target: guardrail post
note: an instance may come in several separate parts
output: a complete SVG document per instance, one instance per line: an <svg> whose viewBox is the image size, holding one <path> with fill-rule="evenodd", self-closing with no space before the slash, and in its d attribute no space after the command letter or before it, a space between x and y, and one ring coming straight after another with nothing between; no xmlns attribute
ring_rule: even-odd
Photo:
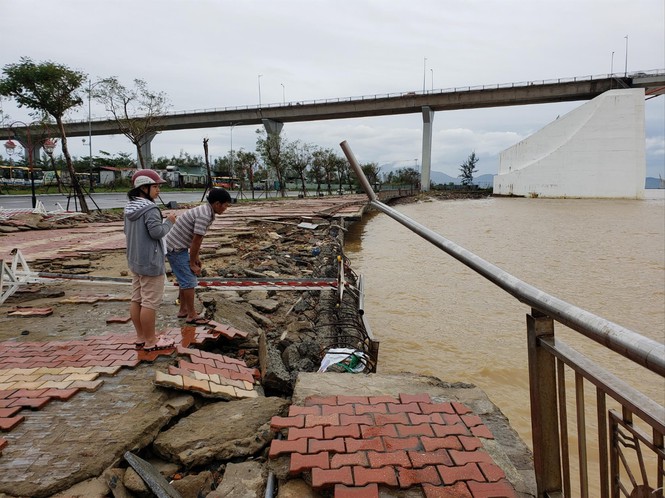
<svg viewBox="0 0 665 498"><path fill-rule="evenodd" d="M533 308L527 318L528 367L529 377L534 465L538 497L543 498L553 493L561 492L562 484L557 402L556 359L538 345L538 338L545 336L554 336L554 323L552 318Z"/></svg>

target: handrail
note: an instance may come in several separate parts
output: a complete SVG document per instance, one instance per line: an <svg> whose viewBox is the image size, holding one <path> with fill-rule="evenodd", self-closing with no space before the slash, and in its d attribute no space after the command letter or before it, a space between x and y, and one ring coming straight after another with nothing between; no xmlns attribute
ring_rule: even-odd
<svg viewBox="0 0 665 498"><path fill-rule="evenodd" d="M347 142L343 141L339 144L351 165L363 189L370 199L370 205L383 212L423 238L427 240L515 297L520 301L593 340L630 359L659 375L665 376L665 345L653 340L546 293L533 286L522 281L505 271L474 254L379 201L362 170Z"/></svg>

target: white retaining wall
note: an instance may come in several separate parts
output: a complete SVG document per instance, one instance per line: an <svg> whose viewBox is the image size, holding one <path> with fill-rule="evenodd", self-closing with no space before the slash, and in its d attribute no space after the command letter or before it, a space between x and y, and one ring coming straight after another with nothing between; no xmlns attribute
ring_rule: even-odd
<svg viewBox="0 0 665 498"><path fill-rule="evenodd" d="M645 140L644 89L623 89L608 91L559 118L526 139L500 153L499 173L494 178L494 194L538 197L613 198L643 198L646 173Z"/></svg>

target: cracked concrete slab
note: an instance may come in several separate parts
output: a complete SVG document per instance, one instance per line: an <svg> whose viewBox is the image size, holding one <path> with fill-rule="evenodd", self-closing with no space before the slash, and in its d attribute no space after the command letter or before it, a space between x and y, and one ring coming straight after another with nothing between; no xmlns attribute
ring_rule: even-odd
<svg viewBox="0 0 665 498"><path fill-rule="evenodd" d="M153 382L157 363L141 365L134 369L121 371L115 376L106 378L103 386L94 393L81 393L65 402L55 401L38 411L28 413L24 422L4 436L9 442L0 459L0 493L15 496L41 498L65 489L79 482L101 475L104 470L118 462L125 451L145 447L175 415L191 406L194 398L163 389L155 389Z"/></svg>

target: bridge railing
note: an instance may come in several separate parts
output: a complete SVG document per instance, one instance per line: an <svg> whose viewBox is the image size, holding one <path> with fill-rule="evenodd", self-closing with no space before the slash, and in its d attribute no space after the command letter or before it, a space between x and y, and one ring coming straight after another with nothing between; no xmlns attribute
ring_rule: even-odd
<svg viewBox="0 0 665 498"><path fill-rule="evenodd" d="M256 105L231 106L219 108L208 108L191 110L175 111L163 114L167 117L195 114L206 114L210 113L257 110L269 108L279 108L311 105L334 104L359 101L378 100L402 97L451 93L509 88L519 88L538 85L544 85L599 80L611 78L627 78L647 76L661 76L665 74L665 69L655 69L633 73L619 73L548 79L507 83L454 87L426 90L397 92L369 95L307 100ZM89 123L88 119L67 121L66 124ZM107 121L109 118L93 118L91 122Z"/></svg>
<svg viewBox="0 0 665 498"><path fill-rule="evenodd" d="M646 370L641 377L655 376L657 385L665 387L665 345L641 335L550 295L522 281L407 217L379 201L346 142L340 144L370 201L370 205L386 214L478 273L531 308L527 318L527 343L534 468L538 498L581 496L662 498L665 475L665 407L626 383L554 336L554 321L564 325L603 346L610 351ZM569 396L568 389L572 387L573 394Z"/></svg>

